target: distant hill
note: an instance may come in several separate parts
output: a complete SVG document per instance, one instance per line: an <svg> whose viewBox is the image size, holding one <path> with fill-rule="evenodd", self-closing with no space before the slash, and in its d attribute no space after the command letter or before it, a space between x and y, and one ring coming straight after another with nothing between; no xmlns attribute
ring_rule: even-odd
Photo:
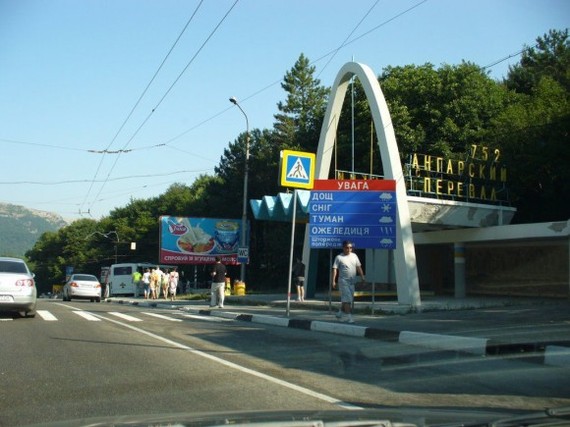
<svg viewBox="0 0 570 427"><path fill-rule="evenodd" d="M20 257L24 256L25 252L31 249L42 234L47 231L56 231L67 224L63 218L57 214L30 209L26 208L22 206L0 203L0 256L15 256Z"/></svg>

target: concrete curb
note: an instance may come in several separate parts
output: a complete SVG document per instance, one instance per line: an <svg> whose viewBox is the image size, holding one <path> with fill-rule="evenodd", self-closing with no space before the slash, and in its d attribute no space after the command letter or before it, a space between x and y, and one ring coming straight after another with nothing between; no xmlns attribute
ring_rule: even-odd
<svg viewBox="0 0 570 427"><path fill-rule="evenodd" d="M450 335L408 331L396 331L330 321L324 321L304 319L295 319L264 314L250 314L231 312L211 308L199 309L163 302L140 301L117 299L108 299L107 302L157 308L180 310L206 316L218 317L230 320L241 321L320 332L400 343L434 350L453 351L480 356L503 356L523 357L536 363L553 366L565 367L570 366L570 341L550 343L504 343L485 338Z"/></svg>

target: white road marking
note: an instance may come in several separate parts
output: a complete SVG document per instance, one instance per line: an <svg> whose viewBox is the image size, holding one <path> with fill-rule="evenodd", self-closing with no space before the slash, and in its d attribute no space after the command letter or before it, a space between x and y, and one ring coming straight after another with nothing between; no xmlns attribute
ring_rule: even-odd
<svg viewBox="0 0 570 427"><path fill-rule="evenodd" d="M183 314L180 316L187 318L210 321L217 322L229 322L233 321L233 320L222 318L215 317L207 315L201 315L187 314Z"/></svg>
<svg viewBox="0 0 570 427"><path fill-rule="evenodd" d="M109 312L107 313L131 322L140 322L143 320L129 315L117 312Z"/></svg>
<svg viewBox="0 0 570 427"><path fill-rule="evenodd" d="M43 320L50 321L57 321L58 319L50 312L46 310L36 310L36 313L40 316L41 316Z"/></svg>
<svg viewBox="0 0 570 427"><path fill-rule="evenodd" d="M80 310L75 310L72 312L90 321L99 321L102 320L98 317L90 313Z"/></svg>
<svg viewBox="0 0 570 427"><path fill-rule="evenodd" d="M177 348L185 350L197 355L241 372L247 374L263 379L270 382L296 391L320 400L336 405L345 409L354 410L362 410L363 408L340 400L334 397L326 395L292 383L242 366L207 353L166 338L160 336L129 324L124 323L120 321L98 315L102 319L122 326Z"/></svg>
<svg viewBox="0 0 570 427"><path fill-rule="evenodd" d="M182 322L182 319L178 319L155 313L146 312L142 312L142 314L143 314L154 317L170 321L181 322Z"/></svg>

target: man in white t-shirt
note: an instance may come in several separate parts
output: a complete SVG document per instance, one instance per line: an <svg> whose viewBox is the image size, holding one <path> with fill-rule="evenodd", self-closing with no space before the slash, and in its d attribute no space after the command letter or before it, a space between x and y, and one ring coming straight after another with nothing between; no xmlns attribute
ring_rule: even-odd
<svg viewBox="0 0 570 427"><path fill-rule="evenodd" d="M332 287L335 288L338 280L338 284L341 297L341 306L339 311L335 316L343 322L354 323L352 316L352 305L354 297L355 284L357 272L363 282L365 278L360 261L357 255L352 252L353 248L353 244L349 241L343 241L343 252L335 257L332 269Z"/></svg>

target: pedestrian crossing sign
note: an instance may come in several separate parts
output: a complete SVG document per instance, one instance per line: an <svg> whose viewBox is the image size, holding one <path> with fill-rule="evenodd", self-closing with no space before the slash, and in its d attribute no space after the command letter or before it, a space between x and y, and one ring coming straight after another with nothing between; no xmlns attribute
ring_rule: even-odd
<svg viewBox="0 0 570 427"><path fill-rule="evenodd" d="M280 177L280 182L281 186L298 188L313 189L315 169L315 154L311 153L288 150L284 150L281 152Z"/></svg>

